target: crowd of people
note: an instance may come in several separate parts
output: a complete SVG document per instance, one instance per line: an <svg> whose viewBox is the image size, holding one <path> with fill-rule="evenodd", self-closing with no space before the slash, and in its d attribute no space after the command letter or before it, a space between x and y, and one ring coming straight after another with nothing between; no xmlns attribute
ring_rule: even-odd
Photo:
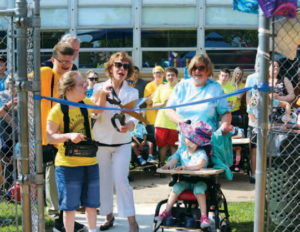
<svg viewBox="0 0 300 232"><path fill-rule="evenodd" d="M80 206L85 208L89 232L97 231L96 225L97 207L106 218L100 227L101 231L107 230L114 225L113 199L114 189L117 196L118 216L128 218L129 232L138 232L139 228L135 215L133 192L128 179L131 154L135 154L140 165L157 162L163 169L175 167L180 170L198 170L209 165L212 150L210 140L213 132L218 131L224 136L230 132L235 136L243 137L247 132L240 128L238 117L249 114L248 135L251 139L251 181L255 182L257 118L257 90L253 89L246 94L239 94L228 98L217 98L225 94L245 87L251 87L258 83L258 65L255 73L249 76L245 85L244 72L239 66L234 69L232 77L230 70L225 68L220 70L217 80L213 80L213 64L206 54L195 55L188 66L189 79L179 80L177 68L156 66L152 69L153 81L147 83L139 77L139 68L134 65L131 57L125 52L114 53L105 64L106 81L99 83L99 74L92 69L82 75L73 61L77 58L81 42L74 36L67 34L53 48L52 57L41 64L41 96L60 98L77 103L109 107L111 110L95 110L59 104L46 100L41 100L41 120L43 157L56 157L45 164L45 181L47 213L55 216L54 231L83 231L85 226L75 221L75 212ZM275 87L268 96L276 112L269 112L270 118L283 113L286 117L278 119L285 123L290 120L291 108L290 104L296 99L292 84L288 78L279 78L279 65L276 61L270 64L269 77L269 85ZM170 216L172 206L181 192L187 189L193 190L201 210L201 228L209 227L205 196L206 184L200 181L192 185L179 180L173 187L165 211L158 216L160 220ZM0 55L0 117L9 124L13 123L9 111L18 102L12 96L12 90L6 74L6 58ZM126 115L123 119L119 109L123 106L137 101L141 98L145 98L144 108L148 109L187 104L187 106L178 108L158 109L145 111L146 126L133 116ZM232 170L238 171L241 158L241 147L235 147L236 159ZM210 98L218 99L203 103L200 107L188 104ZM76 153L72 147L79 143L88 150ZM140 154L146 145L149 156L145 160ZM112 118L119 118L118 129L113 125ZM1 145L1 160L6 149ZM96 150L94 144L87 141L98 141ZM166 164L167 156L171 156L170 161ZM1 141L4 135L3 129L1 133ZM32 78L33 72L28 76ZM13 140L9 137L6 141ZM244 96L247 101L243 102Z"/></svg>

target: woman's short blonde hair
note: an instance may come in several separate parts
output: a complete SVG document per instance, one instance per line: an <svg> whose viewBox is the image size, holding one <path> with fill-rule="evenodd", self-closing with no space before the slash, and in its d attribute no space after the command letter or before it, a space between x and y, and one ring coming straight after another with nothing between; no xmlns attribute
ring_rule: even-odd
<svg viewBox="0 0 300 232"><path fill-rule="evenodd" d="M72 88L75 87L76 83L76 81L75 77L79 75L82 75L77 71L70 71L65 73L64 73L60 79L58 85L58 97L60 98L64 98L66 96L66 92Z"/></svg>
<svg viewBox="0 0 300 232"><path fill-rule="evenodd" d="M109 60L104 65L105 70L105 74L110 78L112 78L112 75L111 70L113 66L116 59L119 58L123 63L124 61L129 63L129 66L127 75L126 79L132 76L134 71L133 62L131 57L125 52L121 51L122 52L119 52L112 54Z"/></svg>
<svg viewBox="0 0 300 232"><path fill-rule="evenodd" d="M212 76L214 67L210 59L207 54L196 54L192 59L188 67L188 73L191 77L192 75L192 71L194 67L195 67L197 63L202 62L205 64L208 75L208 76Z"/></svg>

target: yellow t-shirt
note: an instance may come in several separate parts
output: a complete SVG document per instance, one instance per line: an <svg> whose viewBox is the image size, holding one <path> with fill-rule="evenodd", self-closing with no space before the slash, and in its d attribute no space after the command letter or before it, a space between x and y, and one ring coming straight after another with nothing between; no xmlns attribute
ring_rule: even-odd
<svg viewBox="0 0 300 232"><path fill-rule="evenodd" d="M235 90L234 86L232 86L230 82L226 82L225 84L221 84L218 80L219 85L220 83L223 89L225 94L229 93ZM233 103L233 107L235 102L236 102L237 97L235 94L234 96L228 97L226 98L228 102L232 102Z"/></svg>
<svg viewBox="0 0 300 232"><path fill-rule="evenodd" d="M96 157L75 157L65 156L65 148L63 143L59 143L57 147L58 147L58 152L55 159L55 166L66 166L70 167L83 166L88 166L93 165L98 163ZM77 132L86 135L84 124L84 118L79 107L74 108L69 108L69 113L70 123L69 128L70 132ZM48 116L48 120L53 122L59 125L58 133L64 133L64 128L63 113L61 110L61 104L56 104L51 110ZM86 98L83 100L85 104L94 105L94 103L90 99ZM88 109L90 125L91 127L91 119L90 115L94 109Z"/></svg>
<svg viewBox="0 0 300 232"><path fill-rule="evenodd" d="M144 95L145 99L146 98L151 95L155 92L158 86L155 81L153 81L149 83L145 86ZM150 125L154 125L157 115L157 110L149 110L145 112L146 116L146 118L148 121ZM153 108L151 103L151 105L147 105L146 109Z"/></svg>
<svg viewBox="0 0 300 232"><path fill-rule="evenodd" d="M153 98L153 103L161 103L168 99L172 92L174 88L174 85L173 87L168 84L164 84L159 86ZM165 128L170 129L176 130L177 128L176 124L170 120L168 116L166 115L165 110L158 110L158 112L155 123L155 127Z"/></svg>
<svg viewBox="0 0 300 232"><path fill-rule="evenodd" d="M237 97L236 98L236 99L233 103L234 106L232 110L231 111L233 112L239 110L240 110L241 104L241 99ZM245 87L245 83L240 82L238 86L238 89L243 89ZM236 87L234 87L234 90L236 90Z"/></svg>
<svg viewBox="0 0 300 232"><path fill-rule="evenodd" d="M43 67L40 69L41 91L41 96L50 97L51 97L51 87L52 75L54 78L54 84L53 93L52 97L57 98L58 96L58 82L61 76L60 76L52 69L48 67ZM49 113L51 109L56 103L43 99L41 101L41 125L42 141L42 145L48 145L46 133L47 118ZM29 73L29 77L33 77L33 73Z"/></svg>

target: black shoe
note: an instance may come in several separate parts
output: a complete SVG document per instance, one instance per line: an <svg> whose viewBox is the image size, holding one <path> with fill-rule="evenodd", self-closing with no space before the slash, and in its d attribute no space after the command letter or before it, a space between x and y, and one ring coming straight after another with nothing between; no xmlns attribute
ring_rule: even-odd
<svg viewBox="0 0 300 232"><path fill-rule="evenodd" d="M58 217L58 219L55 219L54 222L53 232L65 232L64 223L63 225L62 219L61 221Z"/></svg>
<svg viewBox="0 0 300 232"><path fill-rule="evenodd" d="M83 232L87 231L87 227L84 225L75 221L74 230L74 232Z"/></svg>
<svg viewBox="0 0 300 232"><path fill-rule="evenodd" d="M65 232L65 229L62 221L58 219L57 218L54 222L54 225L53 232ZM75 221L74 228L74 232L82 232L87 231L85 226L84 225L79 223Z"/></svg>
<svg viewBox="0 0 300 232"><path fill-rule="evenodd" d="M112 217L112 219L106 223L100 226L100 231L108 230L109 228L113 226L114 220L116 218Z"/></svg>

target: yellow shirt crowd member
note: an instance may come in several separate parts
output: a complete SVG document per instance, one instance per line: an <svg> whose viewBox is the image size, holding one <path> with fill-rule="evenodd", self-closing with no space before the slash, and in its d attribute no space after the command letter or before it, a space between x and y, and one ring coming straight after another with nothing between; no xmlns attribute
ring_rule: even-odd
<svg viewBox="0 0 300 232"><path fill-rule="evenodd" d="M232 86L230 82L226 82L225 84L221 84L218 80L219 85L220 83L223 89L225 94L229 93L235 90L234 86ZM237 97L235 94L234 96L228 97L226 98L229 104L231 103L231 107L235 107L234 106L235 101L236 103ZM231 111L233 111L232 109Z"/></svg>
<svg viewBox="0 0 300 232"><path fill-rule="evenodd" d="M159 103L164 102L169 99L169 97L171 94L175 86L171 86L168 82L167 84L161 85L160 86L157 90L155 94L153 99L153 103ZM170 118L166 115L165 110L159 110L157 115L155 123L155 127L165 128L170 129L176 130L177 129L177 125L169 119Z"/></svg>
<svg viewBox="0 0 300 232"><path fill-rule="evenodd" d="M233 107L232 112L239 110L240 110L241 104L241 98L238 97L238 95L236 95L236 98L234 102L233 103ZM245 83L241 82L238 84L238 89L242 89L245 88ZM236 88L233 90L237 90Z"/></svg>
<svg viewBox="0 0 300 232"><path fill-rule="evenodd" d="M66 166L70 167L85 166L93 165L97 164L97 157L81 157L65 156L65 150L64 143L58 143L58 152L55 159L55 166ZM69 108L69 112L70 124L69 126L70 132L74 132L81 133L86 135L86 131L84 125L84 118L79 107L74 108ZM61 104L56 104L51 110L48 116L48 120L53 122L59 125L58 133L64 133L64 126L63 113L61 110ZM86 98L83 100L85 104L94 105L94 103L90 99ZM93 109L88 109L89 121L91 127L91 119L90 115L93 111Z"/></svg>
<svg viewBox="0 0 300 232"><path fill-rule="evenodd" d="M146 85L144 92L144 97L146 98L150 96L157 90L158 86L155 81L152 81ZM156 120L157 114L157 110L149 110L145 112L146 116L146 118L148 121L150 125L154 125ZM152 108L152 103L151 105L147 105L147 109L150 108Z"/></svg>

